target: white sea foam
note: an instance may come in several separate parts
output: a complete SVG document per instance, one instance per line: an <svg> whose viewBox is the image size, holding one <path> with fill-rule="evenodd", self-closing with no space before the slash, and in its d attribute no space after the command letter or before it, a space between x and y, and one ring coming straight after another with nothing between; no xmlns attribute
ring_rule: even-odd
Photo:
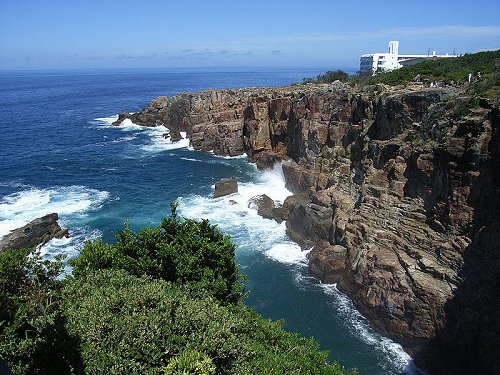
<svg viewBox="0 0 500 375"><path fill-rule="evenodd" d="M65 269L65 273L69 274L71 271L67 261L79 255L84 246L87 241L94 241L103 235L100 231L84 227L71 229L70 237L64 237L60 239L55 238L43 245L39 247L40 255L46 259L53 259L59 255L64 255L66 263Z"/></svg>
<svg viewBox="0 0 500 375"><path fill-rule="evenodd" d="M257 249L270 258L276 261L288 264L305 264L307 252L302 251L299 246L289 240L286 234L285 223L279 224L273 220L265 219L258 215L256 210L249 207L250 199L259 195L266 194L272 199L281 203L292 193L285 188L285 186L281 165L276 165L274 169L259 173L255 167L255 178L253 182L239 183L238 192L227 196L216 198L196 196L185 197L180 199L180 211L183 216L194 218L205 218L219 225L222 230L230 234L235 241L240 244L240 251L247 251L243 249Z"/></svg>
<svg viewBox="0 0 500 375"><path fill-rule="evenodd" d="M197 196L189 196L180 199L180 211L183 216L194 218L205 218L218 224L220 228L232 235L236 242L250 247L257 242L263 251L271 249L274 245L282 244L281 251L297 251L285 234L285 223L279 224L272 220L264 219L257 214L256 210L248 207L249 200L257 195L266 194L274 200L283 202L285 198L291 194L285 187L281 166L276 166L276 169L260 173L255 168L256 176L255 182L239 183L238 192L227 196L216 198ZM277 247L269 256L277 257L275 252L281 248Z"/></svg>
<svg viewBox="0 0 500 375"><path fill-rule="evenodd" d="M405 352L401 346L388 338L382 336L371 329L368 322L354 306L350 299L338 290L336 284L318 284L321 289L328 295L332 296L331 305L336 311L339 316L342 317L348 329L354 334L376 350L381 353L388 359L389 363L380 365L386 367L389 365L396 368L403 373L416 375L425 373L416 367L413 363L411 356Z"/></svg>
<svg viewBox="0 0 500 375"><path fill-rule="evenodd" d="M154 153L162 152L163 151L190 147L190 143L186 132L180 132L182 139L176 142L172 142L170 138L164 136L169 132L168 128L162 125L149 127L135 124L131 119L124 119L121 124L115 127L111 124L118 119L118 115L114 115L116 116L97 118L94 120L102 124L101 128L112 127L125 132L143 132L149 135L151 143L141 146L142 150L147 152ZM112 143L116 143L133 140L138 136L132 135L113 140Z"/></svg>
<svg viewBox="0 0 500 375"><path fill-rule="evenodd" d="M123 131L127 131L125 132L132 131L140 131L147 130L149 127L138 125L134 123L129 119L128 118L122 121L122 122L117 128Z"/></svg>
<svg viewBox="0 0 500 375"><path fill-rule="evenodd" d="M276 261L283 263L297 265L307 265L307 253L310 251L303 251L300 246L295 243L291 242L289 243L279 243L273 246L268 250L264 252L267 256Z"/></svg>
<svg viewBox="0 0 500 375"><path fill-rule="evenodd" d="M190 142L188 138L186 138L187 134L186 132L180 132L182 139L178 141L174 142L168 137L166 139L165 134L169 132L169 129L164 126L159 126L155 127L150 127L146 128L149 135L152 143L147 145L141 146L144 151L156 153L161 152L166 150L170 150L183 148L187 148Z"/></svg>
<svg viewBox="0 0 500 375"><path fill-rule="evenodd" d="M209 151L209 153L218 158L227 159L244 159L248 158L248 155L245 153L244 153L240 155L231 156L227 155L218 155L213 152L213 150Z"/></svg>
<svg viewBox="0 0 500 375"><path fill-rule="evenodd" d="M111 124L117 120L118 120L118 115L114 115L110 117L108 117L96 118L95 121L96 121L107 124L108 125L113 125Z"/></svg>
<svg viewBox="0 0 500 375"><path fill-rule="evenodd" d="M181 157L179 159L188 161L199 162L204 162L201 160L193 158Z"/></svg>
<svg viewBox="0 0 500 375"><path fill-rule="evenodd" d="M17 192L4 197L0 201L0 238L6 235L12 230L22 226L34 219L50 213L58 213L63 223L69 216L84 215L88 212L98 209L109 196L109 192L92 189L82 186L69 186L67 187L56 187L48 189L41 189L33 188Z"/></svg>
<svg viewBox="0 0 500 375"><path fill-rule="evenodd" d="M137 138L137 136L133 134L134 135L129 135L119 138L115 140L111 141L111 143L116 143L127 142L133 140Z"/></svg>

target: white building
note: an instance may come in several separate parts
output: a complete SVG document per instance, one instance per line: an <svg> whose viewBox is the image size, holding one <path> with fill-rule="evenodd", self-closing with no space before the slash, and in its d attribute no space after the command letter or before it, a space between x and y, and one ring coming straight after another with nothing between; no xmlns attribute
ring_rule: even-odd
<svg viewBox="0 0 500 375"><path fill-rule="evenodd" d="M399 55L399 41L390 41L389 44L387 53L375 53L362 55L360 61L360 73L368 73L375 74L379 72L395 70L408 65L412 65L423 61L437 59L437 58L454 57L457 55L437 55L434 50L432 54L422 55Z"/></svg>

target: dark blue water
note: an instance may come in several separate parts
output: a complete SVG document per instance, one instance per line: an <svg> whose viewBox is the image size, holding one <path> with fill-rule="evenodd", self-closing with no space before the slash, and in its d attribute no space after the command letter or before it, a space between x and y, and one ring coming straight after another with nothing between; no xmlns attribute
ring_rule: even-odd
<svg viewBox="0 0 500 375"><path fill-rule="evenodd" d="M230 234L237 245L237 259L244 273L248 275L247 287L251 294L246 302L266 317L285 320L286 328L316 338L323 349L330 350L332 359L337 360L347 367L357 367L363 374L398 374L409 370L412 362L399 346L373 332L363 318L353 309L352 304L331 285L320 285L308 277L304 253L286 237L284 225L260 218L246 204L253 195L266 193L275 199L283 200L287 194L279 168L262 174L244 158L223 158L188 149L187 140L178 144L167 144L162 135L165 129L145 129L133 125L116 127L110 125L115 115L122 110L132 112L140 110L154 97L210 88L233 88L251 86L278 86L301 81L303 77L317 75L321 70L199 70L187 70L20 72L0 72L0 236L46 213L59 212L63 225L70 229L71 239L53 240L41 250L49 258L60 252L74 257L80 250L85 240L101 237L110 242L126 220L135 229L148 225L156 225L161 217L167 214L170 201L179 200L181 213L187 217L208 218ZM214 200L210 198L213 185L218 179L235 176L241 185L239 195ZM236 200L237 204L230 205L228 199Z"/></svg>

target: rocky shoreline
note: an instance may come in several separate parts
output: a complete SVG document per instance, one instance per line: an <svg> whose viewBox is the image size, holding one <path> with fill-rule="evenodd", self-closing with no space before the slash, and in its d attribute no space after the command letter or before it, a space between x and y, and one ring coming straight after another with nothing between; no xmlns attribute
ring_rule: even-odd
<svg viewBox="0 0 500 375"><path fill-rule="evenodd" d="M16 229L0 239L0 253L12 249L34 248L40 245L45 244L54 238L58 238L68 237L69 233L67 229L61 228L58 222L59 217L57 213L52 213L33 220L24 226Z"/></svg>
<svg viewBox="0 0 500 375"><path fill-rule="evenodd" d="M500 370L500 329L499 316L500 264L498 245L500 241L499 213L500 209L500 118L498 106L482 99L474 106L462 89L450 87L439 88L370 86L358 88L336 82L328 85L300 85L268 89L211 90L153 99L143 111L134 114L120 113L117 125L127 118L140 125L151 126L164 125L174 132L185 131L194 149L232 156L245 153L262 169L281 161L287 187L294 193L279 210L268 205L261 210L271 217L286 221L288 235L303 247L312 249L309 255L310 273L321 281L337 283L339 289L348 295L377 330L401 343L421 364L436 373L458 373L473 370L478 373L493 373Z"/></svg>

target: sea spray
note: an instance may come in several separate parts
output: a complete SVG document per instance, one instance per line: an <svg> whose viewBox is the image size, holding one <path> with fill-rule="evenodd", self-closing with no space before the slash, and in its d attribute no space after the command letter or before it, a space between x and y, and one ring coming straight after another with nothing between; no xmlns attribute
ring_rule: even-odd
<svg viewBox="0 0 500 375"><path fill-rule="evenodd" d="M21 227L36 218L52 213L58 213L63 224L68 220L77 216L87 214L91 211L99 209L103 203L109 196L108 192L89 188L82 186L68 186L66 187L57 187L46 189L33 188L16 192L4 197L0 201L0 237L4 236L12 230Z"/></svg>

